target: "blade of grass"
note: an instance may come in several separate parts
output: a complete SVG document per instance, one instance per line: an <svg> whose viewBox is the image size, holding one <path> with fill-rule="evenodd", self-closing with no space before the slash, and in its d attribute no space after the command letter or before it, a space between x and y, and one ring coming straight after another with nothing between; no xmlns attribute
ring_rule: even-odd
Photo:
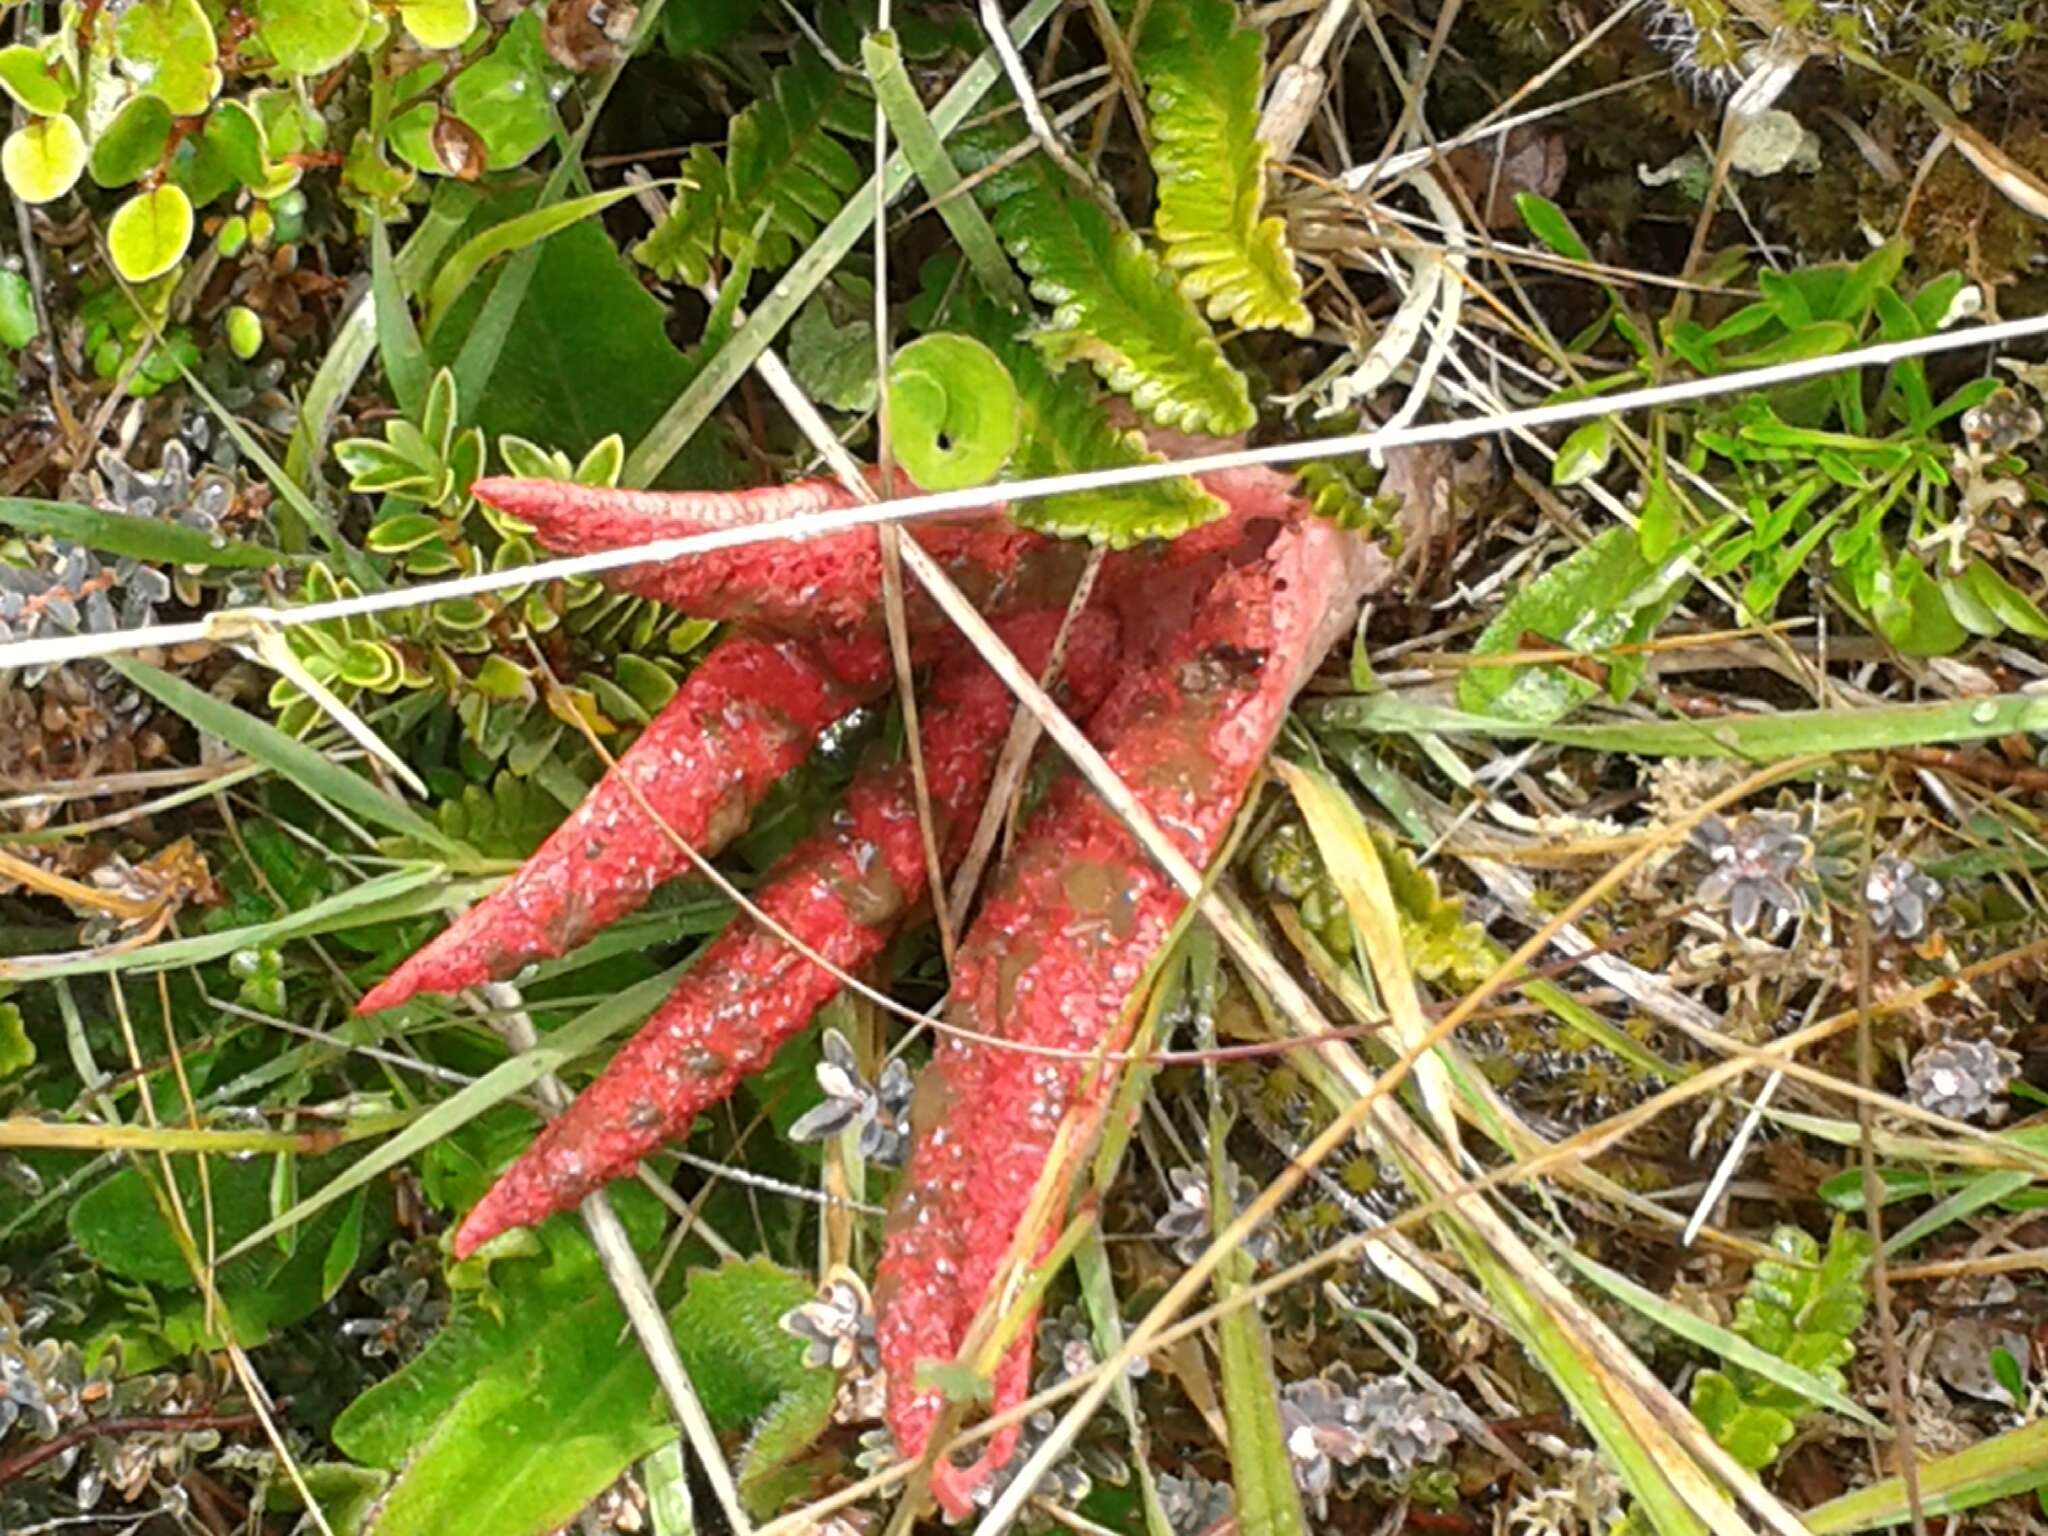
<svg viewBox="0 0 2048 1536"><path fill-rule="evenodd" d="M1708 721L1655 721L1602 724L1534 726L1379 694L1305 703L1300 710L1312 723L1371 734L1472 734L1655 757L1740 758L1764 763L1818 753L1863 752L2022 735L2048 730L2048 697L2020 694L1929 704L1901 704L1854 710L1832 709L1730 717Z"/></svg>
<svg viewBox="0 0 2048 1536"><path fill-rule="evenodd" d="M1369 826L1348 795L1322 771L1276 757L1271 765L1292 793L1357 931L1388 1014L1396 1047L1406 1053L1429 1034L1402 937L1399 914ZM1448 1072L1442 1058L1433 1050L1416 1060L1415 1076L1424 1101L1447 1148L1459 1145Z"/></svg>
<svg viewBox="0 0 2048 1536"><path fill-rule="evenodd" d="M534 243L514 254L483 304L453 364L458 401L469 402L482 398L538 266L542 247ZM581 153L623 69L658 23L665 0L651 0L641 7L630 38L620 49L613 67L586 104L583 118L569 137L541 189L535 207L545 207L559 198L581 172Z"/></svg>
<svg viewBox="0 0 2048 1536"><path fill-rule="evenodd" d="M900 47L893 33L870 33L861 46L863 59L877 99L921 186L951 233L985 291L1007 307L1022 313L1030 302L1024 284L1004 252L988 220L971 197L956 194L963 179L947 153L941 135L924 108L903 64Z"/></svg>
<svg viewBox="0 0 2048 1536"><path fill-rule="evenodd" d="M372 223L372 298L377 349L399 410L410 420L417 420L425 402L430 374L424 344L416 326L391 252L388 231L381 217Z"/></svg>
<svg viewBox="0 0 2048 1536"><path fill-rule="evenodd" d="M199 529L162 518L127 515L78 504L13 497L0 497L0 523L27 533L53 535L101 552L150 562L232 569L260 569L289 562L291 556L247 541L212 535Z"/></svg>
<svg viewBox="0 0 2048 1536"><path fill-rule="evenodd" d="M129 657L112 657L105 663L201 730L218 737L253 760L269 765L306 793L387 830L415 840L454 860L465 860L468 852L431 822L367 780L264 721L159 668Z"/></svg>
<svg viewBox="0 0 2048 1536"><path fill-rule="evenodd" d="M424 1151L429 1146L644 1019L666 997L687 967L687 962L634 985L586 1011L575 1020L545 1037L538 1045L507 1060L427 1110L401 1132L357 1161L326 1185L236 1244L220 1258L224 1264L284 1230L310 1218L326 1205Z"/></svg>
<svg viewBox="0 0 2048 1536"><path fill-rule="evenodd" d="M1921 1511L1929 1518L1955 1514L1997 1500L2030 1492L2048 1483L2048 1421L2039 1421L1990 1438L1956 1453L1917 1464L1917 1484ZM1803 1519L1814 1536L1832 1536L1906 1523L1912 1517L1903 1477L1895 1476L1870 1487L1844 1495L1805 1512Z"/></svg>
<svg viewBox="0 0 2048 1536"><path fill-rule="evenodd" d="M396 870L357 884L308 907L267 922L127 949L114 949L42 960L32 957L0 961L0 980L21 979L47 980L92 974L141 973L217 960L238 950L345 928L355 928L431 909L441 902L408 902L404 900L442 881L445 872L436 866L425 865Z"/></svg>
<svg viewBox="0 0 2048 1536"><path fill-rule="evenodd" d="M1737 1335L1639 1285L1614 1270L1544 1234L1539 1234L1548 1246L1595 1285L1675 1335L1746 1368L1837 1413L1869 1427L1882 1430L1880 1421L1822 1378L1756 1346Z"/></svg>
<svg viewBox="0 0 2048 1536"><path fill-rule="evenodd" d="M1972 1180L1887 1237L1883 1251L1888 1257L1905 1252L1922 1239L1973 1213L2033 1184L2036 1175L2024 1170L1998 1170Z"/></svg>
<svg viewBox="0 0 2048 1536"><path fill-rule="evenodd" d="M379 346L378 299L372 293L360 295L340 325L308 389L285 460L286 473L302 484L325 451L327 436L341 406ZM441 182L414 232L395 258L394 267L399 293L414 292L449 243L459 234L479 195L466 184L447 178Z"/></svg>
<svg viewBox="0 0 2048 1536"><path fill-rule="evenodd" d="M634 186L624 186L534 208L482 231L458 248L443 264L429 288L425 304L424 334L431 337L448 309L489 264L498 258L541 245L547 238L637 193ZM380 332L385 324L380 303Z"/></svg>
<svg viewBox="0 0 2048 1536"><path fill-rule="evenodd" d="M1239 1528L1247 1536L1306 1536L1305 1518L1279 1411L1277 1382L1263 1315L1255 1306L1238 1306L1217 1322L1224 1406ZM1229 1168L1220 1127L1221 1117L1212 1107L1209 1168L1212 1216L1218 1233L1232 1220ZM1212 1282L1220 1302L1241 1295L1252 1273L1251 1259L1240 1249L1228 1255L1216 1271Z"/></svg>

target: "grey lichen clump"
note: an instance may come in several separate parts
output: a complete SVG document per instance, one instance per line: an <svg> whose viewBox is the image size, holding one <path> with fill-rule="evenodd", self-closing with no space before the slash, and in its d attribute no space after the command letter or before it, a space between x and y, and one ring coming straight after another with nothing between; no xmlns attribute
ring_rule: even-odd
<svg viewBox="0 0 2048 1536"><path fill-rule="evenodd" d="M1691 840L1709 859L1711 869L1697 889L1696 899L1705 906L1726 905L1731 925L1740 932L1752 929L1765 911L1770 911L1774 928L1799 915L1804 905L1799 885L1812 843L1791 817L1761 812L1728 822L1712 816L1696 827Z"/></svg>
<svg viewBox="0 0 2048 1536"><path fill-rule="evenodd" d="M789 1134L796 1141L824 1141L850 1127L858 1125L859 1151L866 1160L887 1167L901 1166L908 1144L908 1116L913 1084L908 1066L899 1058L889 1060L876 1083L870 1084L862 1073L851 1045L837 1029L823 1031L823 1059L816 1068L816 1078L826 1097L792 1124Z"/></svg>
<svg viewBox="0 0 2048 1536"><path fill-rule="evenodd" d="M1281 1392L1281 1420L1298 1485L1320 1514L1337 1482L1337 1469L1367 1468L1398 1479L1422 1464L1438 1462L1458 1436L1443 1396L1415 1388L1399 1376L1372 1378L1360 1384L1348 1367L1339 1364L1316 1378L1288 1384Z"/></svg>
<svg viewBox="0 0 2048 1536"><path fill-rule="evenodd" d="M1901 856L1885 855L1875 859L1865 877L1863 889L1864 902L1874 936L1913 940L1925 935L1932 910L1942 895L1941 883Z"/></svg>
<svg viewBox="0 0 2048 1536"><path fill-rule="evenodd" d="M154 623L157 605L171 597L170 583L161 571L126 558L109 562L84 547L59 544L52 563L45 568L0 566L0 640L115 631Z"/></svg>
<svg viewBox="0 0 2048 1536"><path fill-rule="evenodd" d="M2009 1084L2020 1068L2019 1056L2010 1050L1982 1040L1952 1040L1923 1047L1914 1057L1907 1072L1906 1087L1909 1100L1920 1108L1955 1120L2002 1119L2005 1107L2002 1101Z"/></svg>
<svg viewBox="0 0 2048 1536"><path fill-rule="evenodd" d="M1206 1172L1190 1168L1178 1168L1168 1172L1174 1198L1154 1226L1155 1234L1171 1242L1174 1255L1183 1264L1193 1264L1209 1244L1215 1232L1210 1209L1210 1184ZM1278 1237L1267 1225L1260 1225L1248 1236L1240 1250L1262 1266L1278 1256ZM1258 1194L1256 1186L1235 1167L1230 1171L1233 1213L1244 1209Z"/></svg>

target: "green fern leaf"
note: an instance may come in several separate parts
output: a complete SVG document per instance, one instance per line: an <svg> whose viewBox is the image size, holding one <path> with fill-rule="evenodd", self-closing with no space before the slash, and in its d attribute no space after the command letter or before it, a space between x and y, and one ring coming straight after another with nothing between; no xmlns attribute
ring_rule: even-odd
<svg viewBox="0 0 2048 1536"><path fill-rule="evenodd" d="M1264 198L1266 148L1256 137L1264 70L1264 38L1257 30L1237 24L1237 7L1231 0L1152 0L1134 59L1148 93L1153 142L1151 159L1159 185L1155 233L1165 249L1165 261L1181 275L1182 287L1216 319L1247 328L1276 328L1306 336L1312 327L1282 219L1260 216Z"/></svg>
<svg viewBox="0 0 2048 1536"><path fill-rule="evenodd" d="M1221 436L1249 429L1256 417L1244 378L1229 362L1204 319L1151 252L1127 229L1079 191L1040 154L991 174L979 190L997 234L1029 279L1032 295L1054 308L1051 323L1030 333L1033 344L1056 371L1074 360L1086 360L1112 389L1129 396L1139 410L1161 426ZM992 139L972 135L958 143L962 168L970 172L988 167L1002 147Z"/></svg>
<svg viewBox="0 0 2048 1536"><path fill-rule="evenodd" d="M858 78L837 72L817 54L805 53L774 75L770 90L734 119L723 166L709 149L699 145L685 163L684 177L700 185L678 198L662 225L635 248L634 257L665 278L706 282L714 247L731 260L744 250L765 215L766 223L753 253L757 269L785 267L862 182L862 168L839 138L861 139L872 132L871 108Z"/></svg>
<svg viewBox="0 0 2048 1536"><path fill-rule="evenodd" d="M1752 1344L1840 1388L1854 1354L1853 1335L1861 1326L1866 1308L1864 1281L1873 1254L1869 1234L1838 1219L1825 1252L1810 1234L1788 1225L1773 1232L1772 1245L1785 1259L1759 1261L1737 1306L1734 1331ZM1744 1367L1699 1372L1690 1391L1693 1411L1722 1447L1750 1470L1760 1470L1774 1461L1812 1405L1803 1395Z"/></svg>
<svg viewBox="0 0 2048 1536"><path fill-rule="evenodd" d="M700 144L692 147L681 168L682 182L664 220L632 249L633 258L668 281L682 280L696 287L708 282L717 245L720 216L728 199L725 167L711 146Z"/></svg>
<svg viewBox="0 0 2048 1536"><path fill-rule="evenodd" d="M1014 478L1033 478L1159 461L1138 432L1118 429L1104 415L1093 388L1082 374L1051 372L1023 337L1024 321L967 281L946 310L948 323L970 332L992 349L1009 370L1021 400L1022 432L1008 472ZM1170 538L1224 514L1226 506L1191 478L1182 478L1019 502L1010 508L1012 517L1020 524L1055 536L1092 538L1119 549L1149 538Z"/></svg>

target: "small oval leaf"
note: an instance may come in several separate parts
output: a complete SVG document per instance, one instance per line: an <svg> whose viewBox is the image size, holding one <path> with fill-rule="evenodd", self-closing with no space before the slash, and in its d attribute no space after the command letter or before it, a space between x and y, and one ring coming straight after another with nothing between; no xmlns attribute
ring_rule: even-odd
<svg viewBox="0 0 2048 1536"><path fill-rule="evenodd" d="M259 34L282 69L301 75L324 73L348 57L361 41L369 19L368 0L262 0L256 8Z"/></svg>
<svg viewBox="0 0 2048 1536"><path fill-rule="evenodd" d="M400 16L406 32L424 48L439 50L457 47L467 39L476 26L477 12L474 0L411 0L400 5Z"/></svg>
<svg viewBox="0 0 2048 1536"><path fill-rule="evenodd" d="M71 94L60 80L55 77L39 50L22 43L0 49L0 88L31 113L47 116L61 113Z"/></svg>
<svg viewBox="0 0 2048 1536"><path fill-rule="evenodd" d="M133 197L114 214L107 231L109 252L119 272L130 282L145 282L169 272L183 257L193 233L194 213L188 196L176 185L165 185Z"/></svg>
<svg viewBox="0 0 2048 1536"><path fill-rule="evenodd" d="M1559 487L1576 485L1598 474L1608 463L1613 447L1613 432L1609 418L1597 418L1583 424L1566 438L1552 467L1552 484Z"/></svg>
<svg viewBox="0 0 2048 1536"><path fill-rule="evenodd" d="M86 165L86 146L78 126L67 116L54 116L39 119L10 134L0 149L0 171L12 191L28 204L45 204L65 195L76 184Z"/></svg>
<svg viewBox="0 0 2048 1536"><path fill-rule="evenodd" d="M198 0L138 0L121 12L115 31L115 48L125 73L145 92L160 99L177 116L193 116L205 111L222 85L222 74L216 63L217 44L213 28Z"/></svg>
<svg viewBox="0 0 2048 1536"><path fill-rule="evenodd" d="M139 95L131 98L108 124L99 131L91 150L89 165L92 180L101 187L113 188L129 186L160 164L169 143L174 120L171 109L155 95Z"/></svg>

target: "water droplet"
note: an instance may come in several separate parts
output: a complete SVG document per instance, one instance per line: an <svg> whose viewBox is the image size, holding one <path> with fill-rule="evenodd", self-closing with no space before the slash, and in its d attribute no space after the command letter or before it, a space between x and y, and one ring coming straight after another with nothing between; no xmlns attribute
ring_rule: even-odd
<svg viewBox="0 0 2048 1536"><path fill-rule="evenodd" d="M1987 700L1978 704L1971 712L1971 717L1974 722L1981 725L1988 725L1997 720L1999 713L1998 705L1994 701Z"/></svg>

